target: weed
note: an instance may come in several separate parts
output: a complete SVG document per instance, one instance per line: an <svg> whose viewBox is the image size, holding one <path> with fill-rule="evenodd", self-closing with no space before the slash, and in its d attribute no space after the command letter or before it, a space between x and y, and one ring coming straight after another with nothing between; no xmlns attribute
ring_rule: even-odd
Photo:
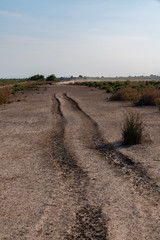
<svg viewBox="0 0 160 240"><path fill-rule="evenodd" d="M138 144L142 143L143 129L143 122L142 117L139 112L135 111L129 111L124 114L124 119L121 130L122 132L122 144L125 145L129 145Z"/></svg>

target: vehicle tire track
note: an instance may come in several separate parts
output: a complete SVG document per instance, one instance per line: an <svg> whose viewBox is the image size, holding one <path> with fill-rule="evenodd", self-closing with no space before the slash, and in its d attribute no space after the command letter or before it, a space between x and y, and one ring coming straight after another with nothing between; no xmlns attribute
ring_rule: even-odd
<svg viewBox="0 0 160 240"><path fill-rule="evenodd" d="M89 205L86 205L78 210L76 213L74 224L69 231L68 236L67 234L66 240L70 240L87 239L92 239L99 240L103 239L104 240L106 239L106 231L105 222L102 216L101 210L100 208L96 208Z"/></svg>
<svg viewBox="0 0 160 240"><path fill-rule="evenodd" d="M69 224L69 230L64 240L77 239L90 239L107 240L107 230L105 221L101 213L101 208L97 206L91 206L88 202L86 191L86 187L89 181L88 175L78 166L77 161L74 155L68 150L68 146L66 146L65 137L65 130L67 123L67 121L64 116L61 109L61 104L57 96L54 95L53 103L54 107L53 111L57 116L57 120L56 133L53 137L53 143L52 148L53 154L53 158L61 172L66 184L71 183L69 184L72 189L74 196L78 196L75 199L75 205L79 206L75 211L75 217ZM73 211L73 209L70 210Z"/></svg>
<svg viewBox="0 0 160 240"><path fill-rule="evenodd" d="M88 184L89 180L87 173L83 171L82 167L79 167L75 156L69 149L67 145L67 140L65 134L65 129L67 125L67 121L65 118L61 109L61 103L55 94L52 100L53 102L52 112L56 121L55 128L54 128L50 138L51 138L50 145L51 143L51 158L47 160L49 161L49 166L56 168L59 176L59 183L62 187L59 188L52 192L50 197L45 204L40 217L33 227L29 231L25 236L25 239L29 240L44 239L62 239L67 240L76 239L91 239L104 240L108 239L107 236L107 229L105 219L101 212L101 207L89 204L87 197L86 188ZM56 220L53 218L56 218L58 222L59 226L53 226ZM65 223L65 229L63 228ZM56 211L56 214L53 212Z"/></svg>
<svg viewBox="0 0 160 240"><path fill-rule="evenodd" d="M129 181L133 186L136 191L141 195L152 200L152 203L156 205L159 200L160 192L159 186L156 184L146 171L141 165L140 163L136 163L130 158L126 156L117 150L116 150L112 144L108 143L106 143L103 137L100 132L98 125L88 114L84 112L76 101L65 93L63 95L65 99L75 112L81 116L84 120L88 122L88 127L90 130L91 134L92 135L88 137L86 134L84 141L87 145L101 155L101 157L105 158L108 162L111 165L123 174L123 176L126 176Z"/></svg>
<svg viewBox="0 0 160 240"><path fill-rule="evenodd" d="M55 95L54 97L57 105L55 110L57 118L56 132L52 138L53 143L52 146L52 151L54 160L61 171L63 175L63 177L72 176L78 184L79 186L81 178L82 179L84 179L86 185L86 181L88 181L86 173L78 166L76 160L74 156L70 153L65 145L65 129L67 122L61 110L61 104L59 100Z"/></svg>
<svg viewBox="0 0 160 240"><path fill-rule="evenodd" d="M88 147L94 148L93 147L93 143L96 143L97 146L102 145L102 147L105 143L105 141L102 136L99 129L98 125L88 114L83 111L79 105L74 99L70 97L65 93L63 94L65 99L69 102L70 102L73 109L73 110L79 112L77 113L81 113L81 117L82 115L84 119L87 120L88 123L86 124L90 124L92 128L93 129L90 129L92 132L91 138L86 141L88 143ZM89 137L88 135L87 137ZM89 140L91 141L88 141Z"/></svg>

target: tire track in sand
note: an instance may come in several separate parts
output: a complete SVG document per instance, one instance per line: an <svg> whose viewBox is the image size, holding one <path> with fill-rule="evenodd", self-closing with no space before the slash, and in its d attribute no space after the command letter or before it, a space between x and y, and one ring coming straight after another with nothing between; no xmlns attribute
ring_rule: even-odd
<svg viewBox="0 0 160 240"><path fill-rule="evenodd" d="M65 118L61 109L61 103L55 94L53 98L53 103L52 112L56 120L56 124L51 135L51 158L49 162L50 167L55 166L59 175L59 179L62 189L57 189L56 192L51 193L50 197L46 203L41 215L37 222L25 237L25 239L29 240L33 240L55 239L53 240L89 239L106 240L108 235L107 232L106 223L104 218L100 207L89 204L87 197L86 191L86 187L89 181L88 175L78 166L77 161L75 157L70 151L67 145L67 140L65 134L65 129L67 124L67 120ZM57 228L57 220L59 225ZM65 223L65 229L63 228Z"/></svg>
<svg viewBox="0 0 160 240"><path fill-rule="evenodd" d="M87 146L93 149L109 162L108 163L122 173L129 181L137 192L144 197L148 199L150 198L152 203L157 206L157 202L159 202L160 191L159 187L152 179L146 171L141 165L140 163L135 163L134 161L117 150L116 150L112 144L106 142L100 132L98 125L88 114L84 112L76 101L65 93L63 95L65 99L71 107L73 111L74 111L81 116L80 117L86 122L87 121L88 128L90 129L91 135L89 136L86 135L84 141Z"/></svg>
<svg viewBox="0 0 160 240"><path fill-rule="evenodd" d="M75 205L77 206L75 210L74 218L69 224L69 229L66 235L65 240L78 239L92 239L107 240L107 233L106 224L101 212L101 208L97 206L91 206L88 202L86 192L86 187L89 179L86 173L78 166L77 161L74 155L70 152L65 140L65 128L67 124L67 120L65 118L61 109L61 103L55 94L53 100L55 108L52 111L56 113L58 121L56 129L57 133L53 136L53 143L52 147L53 153L53 158L62 174L63 179L65 180L65 184L69 184L72 189L75 196L77 195ZM73 209L70 210L73 211Z"/></svg>

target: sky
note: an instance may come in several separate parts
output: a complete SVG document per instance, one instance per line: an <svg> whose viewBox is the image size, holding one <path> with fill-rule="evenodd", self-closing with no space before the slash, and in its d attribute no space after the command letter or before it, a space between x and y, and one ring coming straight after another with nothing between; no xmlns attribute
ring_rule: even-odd
<svg viewBox="0 0 160 240"><path fill-rule="evenodd" d="M156 0L57 0L0 0L0 78L5 77L27 77L36 74L42 74L46 76L53 74L59 77L63 76L67 77L72 76L103 76L107 77L122 76L134 76L156 74L160 74L160 1Z"/></svg>

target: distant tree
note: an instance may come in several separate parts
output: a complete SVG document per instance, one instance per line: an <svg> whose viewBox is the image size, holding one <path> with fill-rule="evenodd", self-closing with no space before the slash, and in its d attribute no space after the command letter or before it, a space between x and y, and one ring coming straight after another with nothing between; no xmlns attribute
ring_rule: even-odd
<svg viewBox="0 0 160 240"><path fill-rule="evenodd" d="M34 74L31 78L30 76L30 80L34 81L43 80L45 79L44 75L40 75L39 74L35 75Z"/></svg>
<svg viewBox="0 0 160 240"><path fill-rule="evenodd" d="M82 74L81 76L80 74L78 78L83 78Z"/></svg>
<svg viewBox="0 0 160 240"><path fill-rule="evenodd" d="M46 81L57 81L58 80L54 74L50 75L46 78Z"/></svg>

